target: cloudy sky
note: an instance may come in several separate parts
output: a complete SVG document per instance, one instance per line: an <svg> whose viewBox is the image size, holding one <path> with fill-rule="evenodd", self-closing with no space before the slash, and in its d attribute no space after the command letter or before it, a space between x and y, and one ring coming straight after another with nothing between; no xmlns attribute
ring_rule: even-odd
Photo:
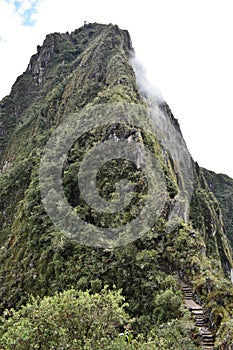
<svg viewBox="0 0 233 350"><path fill-rule="evenodd" d="M138 57L146 69L149 81L160 90L164 98L170 106L175 116L179 120L186 143L193 157L200 165L217 172L225 173L233 177L233 162L231 153L233 144L232 126L233 112L232 97L233 71L233 42L232 0L146 0L138 2L134 0L90 0L86 1L74 0L0 0L0 99L8 94L12 85L16 79L26 68L30 58L36 51L36 46L42 44L46 34L53 32L62 32L71 31L83 25L84 21L117 24L123 29L129 30Z"/></svg>

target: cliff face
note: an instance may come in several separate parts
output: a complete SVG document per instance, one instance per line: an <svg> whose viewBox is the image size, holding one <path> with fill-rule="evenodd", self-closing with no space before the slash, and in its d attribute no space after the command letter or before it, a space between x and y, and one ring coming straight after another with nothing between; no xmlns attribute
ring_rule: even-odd
<svg viewBox="0 0 233 350"><path fill-rule="evenodd" d="M229 240L232 247L233 247L233 214L232 216L233 208L233 180L229 176L222 174L217 174L209 170L203 169L203 173L210 190L214 193L219 203L222 212L222 216L226 231L226 234Z"/></svg>
<svg viewBox="0 0 233 350"><path fill-rule="evenodd" d="M129 302L132 316L137 317L139 330L161 321L156 319L154 299L168 288L179 290L179 278L193 286L197 298L206 304L207 318L213 328L218 329L222 318L222 306L228 318L232 303L232 290L229 278L233 264L230 247L225 232L231 229L230 209L225 206L225 201L218 186L218 178L200 168L190 157L176 120L165 102L159 102L148 96L137 86L137 73L131 62L133 51L129 33L113 25L88 24L71 33L48 35L43 44L32 57L26 71L16 80L10 95L1 100L0 129L0 163L1 167L0 188L0 223L1 227L0 244L0 304L2 310L7 307L17 307L26 301L28 293L46 295L72 286L78 289L100 290L105 284L122 288ZM101 212L93 209L87 198L82 198L77 177L85 152L110 140L116 144L124 145L128 152L115 155L107 164L97 175L100 196L110 202L119 197L116 178L123 181L128 178L134 185L134 194L125 210ZM48 201L52 199L62 225L66 214L63 210L58 191L50 192L57 172L50 153L45 160L46 166L40 168L46 143L49 139L62 146L61 139L68 143L77 125L83 130L80 137L71 144L63 163L62 181L67 202L81 218L84 225L77 236L65 234L48 214ZM120 229L139 216L151 191L159 206L153 206L147 221L138 221L134 228L140 227L143 234ZM159 177L143 165L149 159L150 165L156 160L155 169L159 169ZM101 151L92 160L89 175L100 160ZM181 313L174 309L166 318L179 318ZM94 226L102 229L105 237L95 230ZM53 139L54 130L60 130L57 138ZM67 227L71 227L69 215L67 217ZM51 144L52 153L58 149ZM224 179L224 188L228 189L228 184ZM73 119L66 129L71 114ZM226 288L229 297L224 299ZM92 237L85 241L84 236ZM70 138L65 136L70 131Z"/></svg>

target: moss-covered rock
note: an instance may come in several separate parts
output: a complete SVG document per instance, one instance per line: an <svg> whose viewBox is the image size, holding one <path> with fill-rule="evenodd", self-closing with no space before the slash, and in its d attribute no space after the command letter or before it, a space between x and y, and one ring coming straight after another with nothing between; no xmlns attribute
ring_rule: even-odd
<svg viewBox="0 0 233 350"><path fill-rule="evenodd" d="M72 113L83 111L103 105L114 113L127 104L141 107L139 117L143 126L147 124L147 109L150 104L137 86L135 73L130 61L133 51L129 34L116 26L91 23L69 34L54 33L47 36L43 44L32 57L26 71L16 81L9 96L5 97L0 103L0 165L1 169L0 186L0 303L1 311L11 307L18 308L28 300L28 294L44 296L70 288L98 292L107 284L122 289L128 303L130 316L136 319L134 326L136 332L152 333L157 334L159 327L163 330L171 324L177 325L177 338L182 337L180 328L185 317L179 283L181 279L193 285L198 298L205 304L214 329L220 326L220 306L224 308L224 322L231 317L232 293L229 277L233 264L230 247L225 232L231 230L230 209L225 207L231 203L229 197L226 204L224 195L231 185L224 177L223 194L219 180L202 170L190 159L190 168L194 169L193 177L188 185L189 193L193 181L191 206L189 211L189 196L179 197L187 190L185 174L179 171L178 155L166 148L156 133L145 132L146 128L118 123L93 128L84 134L70 148L63 169L63 185L67 200L85 222L102 227L124 225L138 214L147 197L148 185L140 167L125 160L117 159L107 163L97 175L97 184L102 197L109 201L117 196L116 180L128 179L136 184L133 200L124 213L99 215L80 196L77 174L83 155L94 146L110 139L133 141L148 149L160 165L164 180L164 202L159 217L142 237L114 249L104 249L100 247L88 247L70 239L56 228L49 217L41 200L39 176L39 164L46 143L56 128ZM155 105L160 116L171 125L181 148L185 144L177 121L173 116L166 102ZM173 220L174 207L179 220L168 227L168 222ZM227 289L229 298L222 304ZM179 202L184 213L179 216ZM207 279L212 280L210 289L207 285ZM164 133L163 138L170 137Z"/></svg>

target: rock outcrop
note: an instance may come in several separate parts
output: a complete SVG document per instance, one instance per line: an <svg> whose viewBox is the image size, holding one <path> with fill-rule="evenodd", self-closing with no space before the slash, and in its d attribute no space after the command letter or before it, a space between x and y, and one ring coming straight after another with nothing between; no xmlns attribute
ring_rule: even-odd
<svg viewBox="0 0 233 350"><path fill-rule="evenodd" d="M140 89L137 83L135 68L132 64L133 49L129 33L115 25L106 25L90 23L71 33L59 33L49 34L42 45L32 57L26 70L16 81L9 96L0 101L0 302L1 313L5 308L18 307L26 302L29 294L44 296L72 287L85 290L98 291L106 284L121 288L128 302L131 315L137 319L137 332L147 332L159 323L183 317L179 310L172 306L169 316L164 312L161 320L156 313L155 298L167 290L174 294L177 287L181 293L177 274L188 284L192 285L212 321L210 330L205 325L202 306L191 309L192 291L183 286L187 305L194 315L196 324L199 328L203 346L210 349L214 341L212 334L220 328L223 307L226 319L230 318L233 301L233 294L230 278L233 265L231 248L226 234L231 226L230 210L225 207L220 188L216 191L218 179L199 167L189 155L178 124L166 102L152 101ZM82 115L85 125L92 125L89 112L98 110L98 123L72 144L63 163L62 180L66 200L84 223L81 235L93 237L93 231L89 225L109 229L105 239L113 239L111 232L117 227L126 225L140 214L148 196L149 183L142 169L147 158L143 150L147 149L157 163L162 186L157 186L158 202L163 199L158 218L153 211L149 218L157 218L149 227L145 226L144 234L121 245L125 238L118 234L116 238L118 243L115 249L101 245L101 238L94 246L83 245L61 232L51 219L41 198L39 169L46 144L55 131L73 114L77 119ZM127 188L124 181L128 178L134 185L134 194L129 206L115 214L110 209L106 212L97 213L81 196L77 176L83 157L88 150L109 140L119 144L124 141L135 153L135 162L115 159L98 172L97 181L99 192L103 199L110 202L118 199L119 188ZM122 110L128 125L123 124L118 121L109 125L101 125L101 118L113 115L117 118ZM149 116L156 124L155 133L147 132ZM53 205L62 213L63 207L58 199ZM47 179L47 188L52 189L51 172ZM206 288L206 279L211 280L211 286ZM61 214L62 219L69 221L69 217ZM151 180L158 176L152 171ZM92 163L98 163L98 157Z"/></svg>

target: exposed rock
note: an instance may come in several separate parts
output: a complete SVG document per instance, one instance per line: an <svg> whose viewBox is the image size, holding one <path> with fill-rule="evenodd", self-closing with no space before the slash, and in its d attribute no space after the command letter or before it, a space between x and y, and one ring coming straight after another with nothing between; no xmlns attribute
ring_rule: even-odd
<svg viewBox="0 0 233 350"><path fill-rule="evenodd" d="M42 45L32 57L26 70L16 81L9 96L5 97L0 104L0 219L0 309L18 307L26 302L28 294L45 296L72 287L94 291L106 284L122 288L128 302L131 315L137 319L137 330L141 333L155 326L154 297L178 284L177 274L189 285L193 285L198 300L192 300L192 291L186 288L186 304L193 312L202 337L202 343L206 348L213 345L213 339L203 320L201 303L205 304L213 329L218 330L222 319L220 307L225 309L225 319L230 317L233 304L233 294L230 277L233 266L232 255L226 233L230 236L232 211L225 207L221 192L220 179L200 168L189 155L178 123L167 104L156 101L152 107L137 85L135 72L131 64L133 50L129 33L115 25L104 25L86 22L83 27L71 33L59 33L49 34ZM104 228L112 228L125 225L139 215L148 195L148 182L143 171L146 157L142 150L147 147L160 167L160 173L163 183L156 187L163 200L159 217L145 234L115 249L103 249L100 238L95 247L87 247L61 233L51 220L41 200L39 166L46 143L54 132L71 114L79 118L81 114L85 117L85 125L89 126L91 119L86 110L96 111L99 105L110 115L124 111L128 124L124 125L119 122L94 127L86 132L71 146L64 162L62 183L67 201L84 223L83 236L93 237L93 229L88 231L89 225ZM100 169L97 178L98 189L104 201L115 202L119 193L118 188L128 178L134 185L134 197L125 211L103 213L93 209L81 196L77 176L80 165L85 153L95 145L101 145L110 140L119 145L123 142L132 148L132 162L116 158ZM147 132L147 116L160 118L155 134ZM231 186L231 180L223 179L224 194ZM132 123L134 114L138 114L142 128ZM181 317L180 311L175 309L169 317L175 319ZM50 190L53 184L51 174L47 174L47 186ZM62 212L63 208L59 199L53 203ZM186 168L193 170L192 177L186 176ZM61 213L60 217L69 223L69 217ZM124 242L124 237L115 235L116 240ZM97 121L101 124L103 114L99 113ZM109 232L106 240L113 239ZM232 202L228 196L227 205ZM180 160L181 153L185 162ZM140 145L136 150L135 144Z"/></svg>

